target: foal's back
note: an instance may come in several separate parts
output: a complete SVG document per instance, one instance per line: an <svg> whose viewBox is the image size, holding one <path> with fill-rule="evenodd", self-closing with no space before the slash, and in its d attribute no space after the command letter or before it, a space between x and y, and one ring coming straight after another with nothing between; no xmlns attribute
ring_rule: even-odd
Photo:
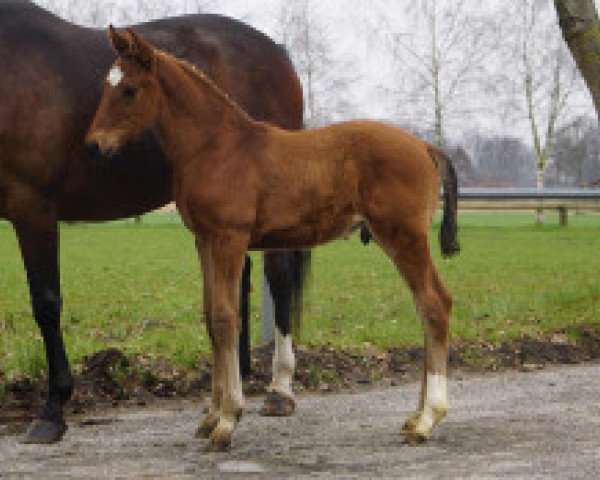
<svg viewBox="0 0 600 480"><path fill-rule="evenodd" d="M436 166L428 151L428 144L412 134L392 125L373 121L350 121L322 128L297 132L289 132L269 127L267 138L261 151L257 155L259 186L257 212L258 219L255 246L265 248L294 241L304 246L323 243L345 234L362 218L377 218L384 216L401 218L421 229L428 228L432 213L436 207L440 181Z"/></svg>
<svg viewBox="0 0 600 480"><path fill-rule="evenodd" d="M304 166L307 171L321 172L320 176L352 171L355 179L358 172L365 174L371 169L376 169L384 163L398 176L398 180L414 181L414 175L418 173L427 173L431 176L436 174L435 166L428 152L429 144L411 133L398 127L383 122L368 120L357 120L344 122L325 127L295 132L290 132L275 128L271 128L267 147L268 153L264 155L265 167L269 169L287 168L297 170ZM289 161L276 164L277 157L285 157ZM341 180L350 180L344 176Z"/></svg>

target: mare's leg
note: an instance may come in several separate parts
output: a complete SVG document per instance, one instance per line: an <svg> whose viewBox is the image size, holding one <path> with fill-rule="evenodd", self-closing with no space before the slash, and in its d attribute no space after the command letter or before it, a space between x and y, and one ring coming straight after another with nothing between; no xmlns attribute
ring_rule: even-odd
<svg viewBox="0 0 600 480"><path fill-rule="evenodd" d="M419 401L417 410L408 418L401 431L408 443L419 443L425 441L430 437L432 428L442 420L449 409L447 379L448 340L449 318L452 302L449 294L444 287L431 260L426 233L404 234L402 238L386 238L376 233L387 253L391 256L410 287L415 301L417 311L423 323L425 338L425 365Z"/></svg>
<svg viewBox="0 0 600 480"><path fill-rule="evenodd" d="M250 339L249 313L250 308L251 268L251 260L247 255L242 275L240 289L240 313L241 321L240 344L239 350L240 358L240 368L242 377L246 377L252 373L251 362Z"/></svg>
<svg viewBox="0 0 600 480"><path fill-rule="evenodd" d="M292 299L293 291L292 265L294 252L274 252L265 254L265 272L274 303L275 309L275 349L272 364L272 381L268 388L268 393L261 411L261 415L272 416L287 416L292 414L296 408L292 390L292 383L295 366L295 359L292 345L291 328Z"/></svg>
<svg viewBox="0 0 600 480"><path fill-rule="evenodd" d="M13 222L18 239L27 275L34 318L41 331L45 347L48 370L48 395L47 400L38 417L29 427L23 441L27 443L52 443L60 440L67 428L63 415L63 407L71 397L74 385L60 328L61 301L58 256L58 226L55 216L46 214L45 209L41 208L37 215L31 215L27 222Z"/></svg>
<svg viewBox="0 0 600 480"><path fill-rule="evenodd" d="M248 245L248 236L234 232L225 232L203 240L207 246L206 253L208 257L206 261L210 266L211 273L208 281L210 285L210 326L213 343L215 369L220 375L220 391L218 423L210 435L209 449L213 451L223 451L229 447L235 425L241 415L243 407L243 396L239 360L239 333L240 329L239 306L239 282ZM217 401L213 392L213 404Z"/></svg>

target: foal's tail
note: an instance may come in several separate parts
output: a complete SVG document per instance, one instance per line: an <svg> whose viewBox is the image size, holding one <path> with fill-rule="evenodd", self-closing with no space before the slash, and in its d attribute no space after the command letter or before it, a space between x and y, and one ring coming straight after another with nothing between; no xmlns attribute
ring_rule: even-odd
<svg viewBox="0 0 600 480"><path fill-rule="evenodd" d="M440 241L442 256L447 257L457 254L460 250L460 246L458 240L457 208L458 192L457 174L451 161L447 154L440 149L428 144L428 151L430 155L435 162L442 178L444 203L442 223L440 233Z"/></svg>

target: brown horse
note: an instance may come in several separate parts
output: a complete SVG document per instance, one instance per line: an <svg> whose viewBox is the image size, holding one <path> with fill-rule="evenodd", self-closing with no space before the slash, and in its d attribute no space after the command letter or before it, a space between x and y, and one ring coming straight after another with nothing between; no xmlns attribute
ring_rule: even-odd
<svg viewBox="0 0 600 480"><path fill-rule="evenodd" d="M48 401L28 431L25 441L43 443L59 440L66 429L62 408L71 395L73 383L59 325L61 304L58 257L59 241L58 221L100 221L138 215L164 205L172 199L172 173L156 139L151 134L127 146L119 157L98 161L87 155L84 146L84 136L99 101L101 79L114 58L103 31L83 28L64 21L28 1L0 0L0 57L3 63L0 84L0 218L8 219L15 228L27 273L34 316L43 336L48 362ZM285 51L261 33L237 21L216 15L191 15L141 24L140 30L163 48L189 60L202 69L220 86L255 116L289 129L302 128L302 92L298 78ZM274 299L279 349L274 361L273 390L284 395L272 395L265 406L266 413L289 413L293 407L288 386L293 368L288 316L301 289L306 256L298 252L268 254L265 261L265 270Z"/></svg>
<svg viewBox="0 0 600 480"><path fill-rule="evenodd" d="M428 246L428 232L438 201L441 174L444 180L445 204L441 235L442 252L447 256L458 252L456 233L456 174L444 153L399 128L376 122L353 121L311 131L291 132L254 120L194 66L153 48L146 40L131 31L125 36L110 28L109 35L118 57L105 82L101 103L87 135L87 143L110 155L149 127L154 128L174 169L174 195L180 215L195 237L203 273L205 318L214 356L212 403L199 427L199 434L209 437L211 450L227 449L244 404L237 355L239 321L237 317L238 283L247 249L307 248L335 239L353 229L359 222L366 221L376 241L393 261L411 289L425 329L426 358L419 408L406 422L402 431L409 441L424 441L448 410L447 386L448 322L452 302L433 265Z"/></svg>

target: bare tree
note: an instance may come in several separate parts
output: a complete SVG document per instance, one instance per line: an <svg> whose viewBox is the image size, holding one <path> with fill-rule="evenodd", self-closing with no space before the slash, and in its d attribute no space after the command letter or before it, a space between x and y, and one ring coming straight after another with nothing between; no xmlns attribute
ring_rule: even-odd
<svg viewBox="0 0 600 480"><path fill-rule="evenodd" d="M553 181L556 185L573 186L584 188L593 186L597 187L600 183L600 135L597 120L589 116L580 116L557 132L555 144L554 176Z"/></svg>
<svg viewBox="0 0 600 480"><path fill-rule="evenodd" d="M558 30L553 28L549 16L544 14L548 9L547 3L534 0L517 0L517 8L520 19L519 37L518 41L520 49L522 82L527 114L536 158L536 188L541 189L544 185L544 172L549 160L552 160L554 142L558 122L566 113L567 102L573 90L576 77L576 70L568 55L560 38Z"/></svg>
<svg viewBox="0 0 600 480"><path fill-rule="evenodd" d="M535 173L532 161L534 154L531 148L526 145L520 138L498 135L491 136L474 133L467 136L465 143L472 152L476 165L476 185L490 187L523 187L530 186L534 180Z"/></svg>
<svg viewBox="0 0 600 480"><path fill-rule="evenodd" d="M473 106L473 102L461 102L465 95L472 95L486 85L484 62L498 42L497 27L484 16L477 13L477 9L469 8L465 0L442 2L434 0L420 0L405 3L404 16L410 19L410 26L405 28L391 25L387 13L389 5L388 0L380 0L381 19L376 27L382 39L384 45L393 57L401 78L405 78L404 87L396 92L403 110L408 105L422 118L424 113L431 118L436 145L443 146L447 121L450 116L464 117ZM415 122L414 118L403 121Z"/></svg>
<svg viewBox="0 0 600 480"><path fill-rule="evenodd" d="M507 4L506 17L514 19L510 25L506 25L505 64L519 58L514 70L516 75L507 77L507 82L513 84L513 97L508 97L507 102L514 106L515 121L519 120L519 116L526 118L534 153L535 169L535 184L537 189L544 188L546 171L554 160L554 146L557 128L568 119L573 110L570 100L577 87L577 72L560 37L560 33L556 26L548 0L514 0ZM537 210L537 224L543 223L543 210Z"/></svg>
<svg viewBox="0 0 600 480"><path fill-rule="evenodd" d="M563 36L572 54L592 96L598 119L600 119L600 20L593 0L555 0L554 2Z"/></svg>
<svg viewBox="0 0 600 480"><path fill-rule="evenodd" d="M318 126L337 118L347 116L351 104L348 94L348 85L357 77L352 73L353 69L348 63L334 57L331 47L332 41L328 36L326 27L320 23L319 5L311 0L283 0L278 17L279 34L281 41L289 51L297 71L302 81L305 93L306 121L307 126Z"/></svg>

